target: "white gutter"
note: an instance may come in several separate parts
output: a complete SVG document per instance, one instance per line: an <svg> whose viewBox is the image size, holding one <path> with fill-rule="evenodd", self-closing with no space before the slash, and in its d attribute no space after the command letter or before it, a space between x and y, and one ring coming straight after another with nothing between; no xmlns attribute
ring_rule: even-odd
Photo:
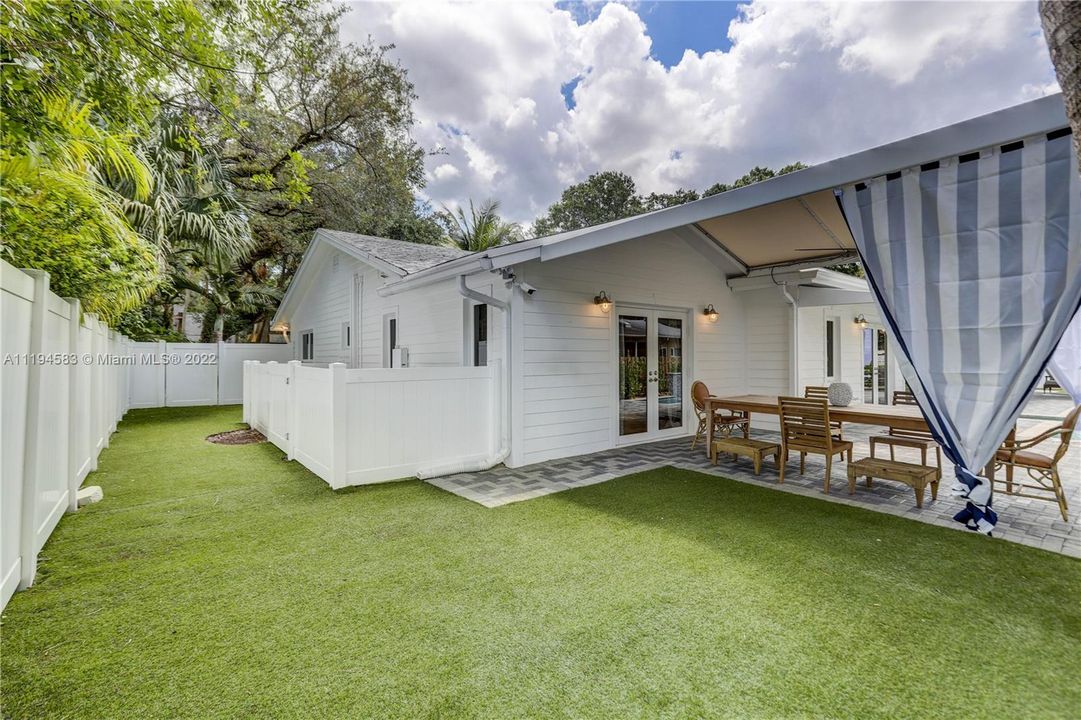
<svg viewBox="0 0 1081 720"><path fill-rule="evenodd" d="M500 381L500 392L502 400L500 411L500 448L496 453L487 457L466 461L457 461L421 468L416 473L417 479L426 479L466 472L476 472L489 469L503 462L510 453L509 427L510 423L510 399L509 364L511 356L511 317L509 304L469 288L466 283L466 275L462 274L458 276L458 292L464 297L479 303L494 307L501 311L504 319L504 358Z"/></svg>
<svg viewBox="0 0 1081 720"><path fill-rule="evenodd" d="M780 285L782 294L787 302L792 306L792 315L793 319L792 328L792 337L790 357L790 383L791 393L795 396L800 396L799 387L799 305L797 300L789 291L787 282Z"/></svg>

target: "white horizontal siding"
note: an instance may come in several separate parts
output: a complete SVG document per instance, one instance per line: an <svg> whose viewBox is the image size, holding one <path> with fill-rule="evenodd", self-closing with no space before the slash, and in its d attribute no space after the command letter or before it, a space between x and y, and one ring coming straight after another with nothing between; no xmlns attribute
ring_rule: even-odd
<svg viewBox="0 0 1081 720"><path fill-rule="evenodd" d="M690 310L690 327L686 328L684 349L689 382L701 378L717 393L742 392L745 380L743 336L745 327L741 300L727 288L721 271L683 241L667 233L545 263L531 263L518 269L519 277L538 289L535 295L522 298L518 377L515 401L517 426L511 464L521 465L605 449L615 444L616 392L614 322L621 309L631 304ZM593 303L593 297L603 288L617 303L611 313L605 315ZM711 302L721 314L717 324L710 324L700 312ZM686 427L692 433L695 425L688 412Z"/></svg>

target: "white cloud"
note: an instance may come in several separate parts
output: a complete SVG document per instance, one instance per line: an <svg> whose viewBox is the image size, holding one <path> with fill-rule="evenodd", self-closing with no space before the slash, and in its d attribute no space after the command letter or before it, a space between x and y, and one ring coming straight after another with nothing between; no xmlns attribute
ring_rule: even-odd
<svg viewBox="0 0 1081 720"><path fill-rule="evenodd" d="M496 197L511 220L528 222L550 205L565 186L603 168L630 172L645 193L733 180L755 164L779 166L795 160L818 162L1023 101L1057 89L1033 3L779 3L753 2L727 30L733 47L727 52L687 53L670 69L650 57L651 40L636 10L622 4L608 4L581 26L568 11L540 3L357 3L343 22L343 37L397 45L392 54L407 68L418 93L416 139L425 147L446 147L446 154L428 158L430 184L424 192L437 205ZM573 110L567 110L560 88L578 77Z"/></svg>
<svg viewBox="0 0 1081 720"><path fill-rule="evenodd" d="M437 181L443 181L460 176L461 173L459 169L450 163L443 163L432 170L432 177Z"/></svg>

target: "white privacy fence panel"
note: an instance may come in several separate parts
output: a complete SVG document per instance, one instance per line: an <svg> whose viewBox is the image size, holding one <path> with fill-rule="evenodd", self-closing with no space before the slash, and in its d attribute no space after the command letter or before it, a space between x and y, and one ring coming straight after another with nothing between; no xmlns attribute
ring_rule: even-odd
<svg viewBox="0 0 1081 720"><path fill-rule="evenodd" d="M243 363L250 360L285 362L293 357L292 345L285 343L190 343L136 342L133 346L136 358L130 390L131 407L136 408L239 404L243 402Z"/></svg>
<svg viewBox="0 0 1081 720"><path fill-rule="evenodd" d="M87 474L96 467L98 455L128 407L128 387L131 375L130 342L89 314L82 315L78 301L62 299L50 292L47 273L19 270L0 260L0 352L3 356L0 384L2 427L0 466L0 607L6 603L16 589L33 583L38 554L65 512L77 509L77 492Z"/></svg>
<svg viewBox="0 0 1081 720"><path fill-rule="evenodd" d="M287 364L249 362L244 365L244 419L292 458L300 462L334 488L387 481L415 475L420 469L455 462L468 462L495 456L499 449L501 368L499 362L487 367L398 368L394 369L348 370L340 363L326 368L310 367L293 360Z"/></svg>

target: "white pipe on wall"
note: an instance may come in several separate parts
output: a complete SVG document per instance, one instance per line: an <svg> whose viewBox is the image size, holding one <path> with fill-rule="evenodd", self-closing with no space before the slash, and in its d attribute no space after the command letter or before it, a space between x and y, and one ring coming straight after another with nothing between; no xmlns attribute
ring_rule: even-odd
<svg viewBox="0 0 1081 720"><path fill-rule="evenodd" d="M494 297L483 294L468 287L465 275L458 275L458 292L465 298L494 307L501 311L504 319L504 357L500 380L501 407L500 418L500 446L497 452L487 457L468 461L457 461L419 469L415 476L420 479L426 479L465 472L476 472L486 470L504 461L510 453L509 427L510 421L510 401L509 364L511 356L511 318L509 304Z"/></svg>
<svg viewBox="0 0 1081 720"><path fill-rule="evenodd" d="M787 282L780 285L782 293L785 299L792 307L792 336L790 346L790 391L793 396L801 396L799 385L799 305L797 299L789 291Z"/></svg>

